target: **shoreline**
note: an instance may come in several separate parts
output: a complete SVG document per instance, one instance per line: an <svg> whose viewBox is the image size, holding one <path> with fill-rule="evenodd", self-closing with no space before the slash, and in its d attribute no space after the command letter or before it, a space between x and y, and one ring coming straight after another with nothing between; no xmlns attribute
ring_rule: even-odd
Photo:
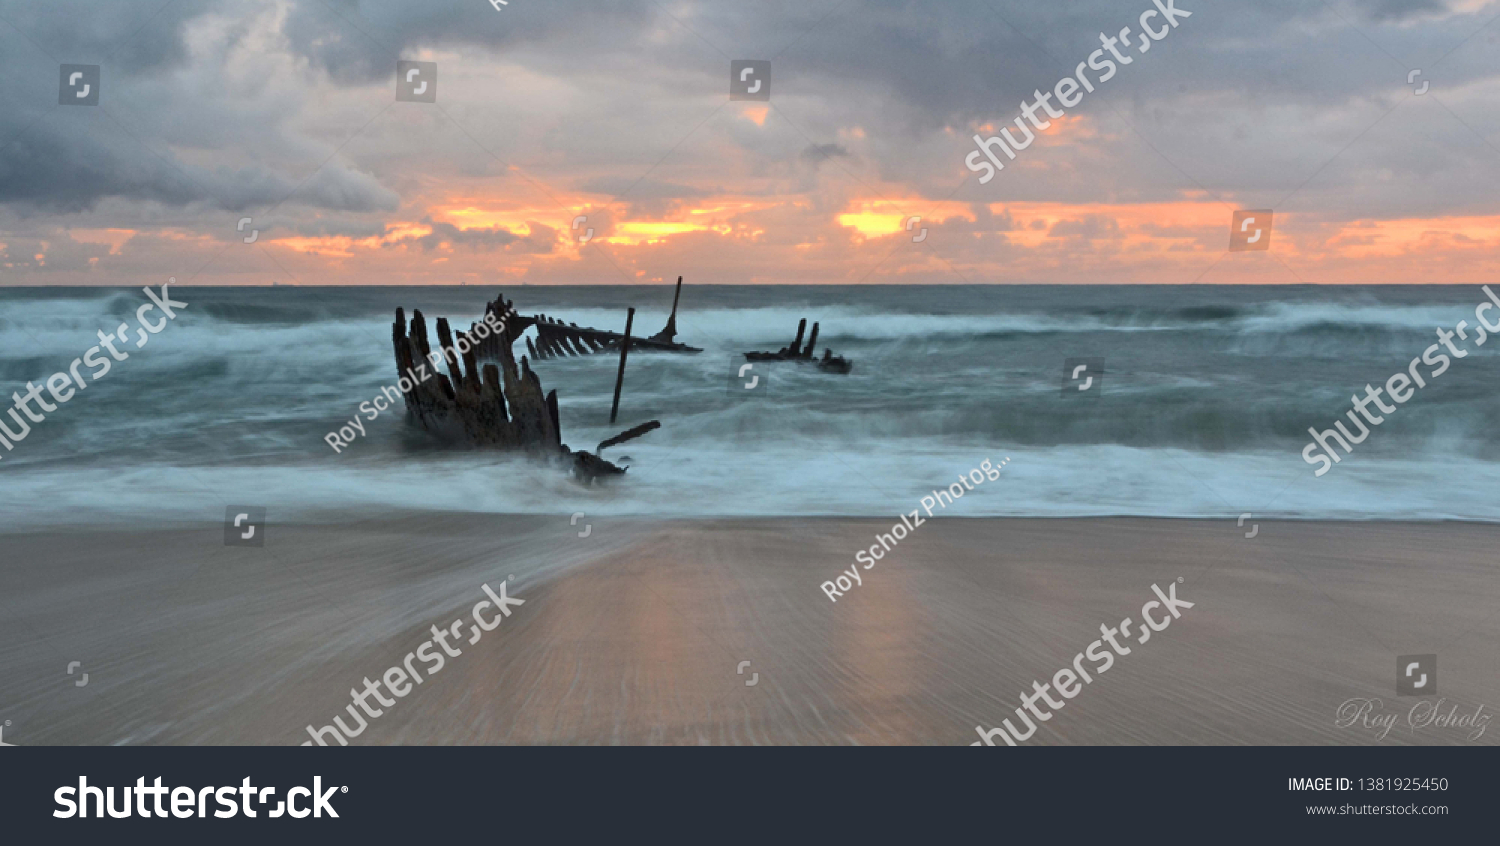
<svg viewBox="0 0 1500 846"><path fill-rule="evenodd" d="M415 511L335 524L271 523L264 548L225 547L221 523L187 528L6 533L8 593L0 604L0 698L15 723L6 740L25 744L297 744L350 703L349 690L394 664L503 580L525 604L444 672L398 699L355 744L970 744L1019 706L1018 695L1072 662L1074 654L1171 582L1194 607L1090 684L1022 744L1492 744L1500 726L1473 740L1457 728L1372 729L1335 725L1341 704L1378 699L1382 712L1403 713L1424 699L1395 696L1396 656L1436 652L1440 661L1435 703L1491 713L1500 702L1500 662L1487 647L1500 632L1490 560L1500 529L1472 522L1257 521L1255 538L1227 520L1160 518L933 518L869 570L852 594L830 603L818 584L851 563L892 518L644 518L499 516ZM63 666L76 659L91 676L78 688Z"/></svg>
<svg viewBox="0 0 1500 846"><path fill-rule="evenodd" d="M349 523L391 519L452 518L482 520L556 522L557 512L515 512L461 511L445 508L424 509L338 508L296 514L290 518L276 517L277 524L305 529L336 529ZM63 522L6 527L0 525L0 541L11 536L109 534L124 531L165 532L222 531L221 525L200 520L176 520L145 523L139 515L120 514L89 522ZM642 513L612 514L589 514L590 520L654 524L805 521L882 523L900 519L900 512L892 510L891 515L795 514L747 515L733 514L673 515ZM1042 522L1097 521L1154 521L1189 524L1235 522L1238 515L1196 516L1114 514L1054 516L1044 515L980 515L936 514L930 518L923 513L923 521L1001 521ZM1500 519L1453 517L1427 518L1404 517L1336 518L1265 515L1256 511L1251 522L1297 525L1368 526L1500 526Z"/></svg>

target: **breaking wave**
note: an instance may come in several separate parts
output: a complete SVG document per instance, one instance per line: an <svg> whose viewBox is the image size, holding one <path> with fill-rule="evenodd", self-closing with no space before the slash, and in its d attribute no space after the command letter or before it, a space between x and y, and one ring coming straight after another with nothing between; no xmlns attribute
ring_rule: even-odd
<svg viewBox="0 0 1500 846"><path fill-rule="evenodd" d="M338 455L322 440L393 379L389 323L396 304L467 325L496 291L483 288L172 289L190 307L166 331L36 426L31 436L0 458L0 502L11 525L190 515L248 497L297 513L413 506L511 512L715 515L752 514L888 514L984 458L1013 457L1004 483L965 501L965 514L1217 516L1251 509L1279 496L1265 511L1300 517L1500 519L1500 497L1486 495L1500 476L1494 356L1478 349L1405 407L1336 471L1315 481L1298 455L1311 425L1326 426L1367 383L1378 385L1434 341L1433 329L1460 321L1483 293L1470 289L970 288L687 288L677 322L680 339L705 348L699 356L632 352L618 426L607 423L616 362L604 356L544 361L536 370L561 399L564 440L582 449L644 419L661 419L664 428L617 451L634 459L627 483L582 491L554 470L499 455L445 449L390 412L366 423L369 434ZM16 390L65 369L145 300L136 290L7 290L0 318L0 376ZM508 288L518 307L588 326L620 328L625 304L637 305L636 331L653 334L666 320L670 289ZM785 346L802 316L820 322L819 344L855 361L854 372L841 378L794 365L760 365L766 389L746 397L729 388L743 351ZM1063 361L1083 356L1105 359L1100 389L1085 398L1064 391ZM1475 489L1465 497L1452 494L1454 473Z"/></svg>

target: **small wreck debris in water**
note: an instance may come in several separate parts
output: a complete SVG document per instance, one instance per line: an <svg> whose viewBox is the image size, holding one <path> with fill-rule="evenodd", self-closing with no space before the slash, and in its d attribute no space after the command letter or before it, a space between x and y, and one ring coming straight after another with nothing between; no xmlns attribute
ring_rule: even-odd
<svg viewBox="0 0 1500 846"><path fill-rule="evenodd" d="M802 341L806 327L807 320L803 317L799 322L796 335L790 346L781 348L778 352L747 352L744 357L750 361L793 361L799 363L815 363L820 370L833 373L846 374L852 370L852 362L841 356L834 356L830 348L825 348L822 359L814 359L813 355L819 331L819 324L815 322L810 336L804 348Z"/></svg>
<svg viewBox="0 0 1500 846"><path fill-rule="evenodd" d="M547 393L524 355L517 363L511 346L528 324L516 314L513 304L500 297L487 305L483 321L455 334L444 317L435 322L440 352L433 354L424 316L416 309L408 327L402 308L396 308L393 339L397 371L412 387L403 392L409 417L426 431L448 442L475 447L520 450L546 457L570 459L575 477L588 484L598 477L623 474L625 469L586 451L572 451L562 442L556 390ZM655 420L600 443L598 451L660 427ZM440 361L449 372L430 379L417 377L428 367L438 368ZM480 357L495 361L479 367Z"/></svg>

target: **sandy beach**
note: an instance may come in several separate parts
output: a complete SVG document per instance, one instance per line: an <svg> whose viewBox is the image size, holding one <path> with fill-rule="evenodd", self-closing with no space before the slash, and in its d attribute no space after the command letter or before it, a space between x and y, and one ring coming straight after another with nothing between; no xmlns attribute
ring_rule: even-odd
<svg viewBox="0 0 1500 846"><path fill-rule="evenodd" d="M904 539L835 604L821 589L892 524L888 519L570 519L417 512L313 525L271 524L264 548L226 547L221 526L10 534L0 539L9 569L0 614L0 691L14 716L5 740L22 745L163 744L299 745L350 702L350 690L398 665L439 627L461 618L501 582L526 603L436 673L374 718L355 744L968 744L1015 711L1020 693L1071 664L1074 655L1171 584L1194 607L1116 662L1039 727L1027 744L1493 744L1500 731L1407 722L1412 705L1444 699L1440 712L1491 714L1500 701L1495 526L1460 523L1261 522L1252 539L1231 520L1093 519L932 519ZM1396 697L1396 657L1437 653L1441 670L1433 698ZM1380 700L1371 713L1397 715L1393 728L1338 724L1338 708L1351 699Z"/></svg>

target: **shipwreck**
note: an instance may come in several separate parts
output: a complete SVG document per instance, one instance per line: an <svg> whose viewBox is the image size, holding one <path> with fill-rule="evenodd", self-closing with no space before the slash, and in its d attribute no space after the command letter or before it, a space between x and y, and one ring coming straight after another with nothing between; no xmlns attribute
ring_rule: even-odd
<svg viewBox="0 0 1500 846"><path fill-rule="evenodd" d="M535 326L537 338L535 345L529 337L525 339L532 361L567 355L583 355L619 351L625 336L611 331L581 327L539 314L531 317L516 316L516 325L522 329ZM630 338L631 348L683 353L699 353L703 349L676 342L676 314L682 287L682 277L678 276L671 312L663 331L646 338Z"/></svg>
<svg viewBox="0 0 1500 846"><path fill-rule="evenodd" d="M517 363L511 347L528 326L558 326L518 315L512 303L501 296L486 305L483 319L465 331L452 331L446 318L436 319L438 351L433 352L424 315L416 309L408 325L403 308L396 308L392 338L400 388L410 418L423 429L447 442L475 447L517 450L570 462L575 477L588 484L600 477L622 474L627 470L602 458L603 450L660 427L655 419L601 442L593 453L571 450L562 440L556 391L544 392L540 379L523 355ZM630 346L644 345L643 340L629 338L629 328L614 344L624 355ZM656 337L676 331L671 318L666 329Z"/></svg>
<svg viewBox="0 0 1500 846"><path fill-rule="evenodd" d="M852 362L841 356L834 356L830 348L825 348L823 358L814 360L813 356L819 331L819 324L815 322L806 344L802 343L807 321L805 317L799 321L795 337L789 346L781 348L778 352L748 352L744 354L748 361L790 361L798 363L814 363L821 370L845 375L852 370Z"/></svg>

